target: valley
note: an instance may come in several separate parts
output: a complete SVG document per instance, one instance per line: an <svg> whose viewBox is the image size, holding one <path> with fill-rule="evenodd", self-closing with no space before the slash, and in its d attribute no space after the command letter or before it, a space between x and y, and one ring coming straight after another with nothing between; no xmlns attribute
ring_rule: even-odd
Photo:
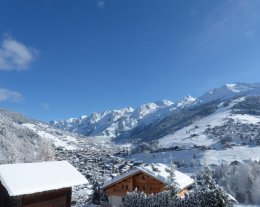
<svg viewBox="0 0 260 207"><path fill-rule="evenodd" d="M103 182L136 166L147 163L162 163L167 164L174 162L179 170L193 176L204 166L210 166L214 169L222 165L227 166L245 162L254 162L260 160L260 120L259 105L260 101L259 84L242 84L238 85L226 85L218 89L213 90L196 99L188 97L179 102L175 103L164 101L147 104L135 109L130 107L125 109L93 114L89 117L84 115L78 119L71 119L46 123L28 118L20 114L6 110L0 110L0 145L1 149L0 153L1 163L28 162L50 160L67 160L72 164L91 182L87 185L74 188L72 201L75 206L80 206L92 200L94 191L101 186ZM230 191L230 195L236 196L235 192Z"/></svg>

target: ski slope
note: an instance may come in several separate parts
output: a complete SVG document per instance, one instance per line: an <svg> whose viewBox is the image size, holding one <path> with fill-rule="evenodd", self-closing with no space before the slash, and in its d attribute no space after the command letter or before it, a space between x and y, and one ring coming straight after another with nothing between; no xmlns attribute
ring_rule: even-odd
<svg viewBox="0 0 260 207"><path fill-rule="evenodd" d="M174 146L180 146L186 148L192 147L195 145L201 145L210 146L216 143L217 140L212 139L205 134L205 130L209 127L213 127L222 125L230 118L231 114L231 112L230 107L225 107L219 109L214 113L192 124L177 131L173 134L168 135L160 139L159 138L159 143L160 147L165 148L171 147Z"/></svg>
<svg viewBox="0 0 260 207"><path fill-rule="evenodd" d="M159 146L162 148L167 148L175 146L179 146L183 148L190 148L195 145L200 146L204 145L205 146L214 146L218 140L214 137L209 136L205 131L207 128L211 128L224 125L227 121L231 119L236 122L240 122L246 124L256 124L260 122L260 116L251 115L245 114L244 115L240 114L232 114L232 107L236 104L246 99L243 97L232 101L229 106L225 107L224 108L223 103L219 104L219 109L212 114L190 125L179 130L172 134L167 135L159 139Z"/></svg>
<svg viewBox="0 0 260 207"><path fill-rule="evenodd" d="M69 150L73 150L77 148L77 139L74 137L65 133L64 132L60 133L60 130L54 129L54 130L47 125L41 124L38 125L30 123L24 123L22 125L28 128L36 133L42 138L51 140L55 146L56 147L60 147Z"/></svg>

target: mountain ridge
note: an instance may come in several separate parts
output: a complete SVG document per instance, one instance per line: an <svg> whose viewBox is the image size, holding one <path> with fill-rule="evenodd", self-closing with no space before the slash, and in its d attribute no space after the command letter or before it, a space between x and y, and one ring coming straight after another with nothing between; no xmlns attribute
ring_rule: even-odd
<svg viewBox="0 0 260 207"><path fill-rule="evenodd" d="M174 103L168 100L162 100L144 104L136 108L129 107L125 108L107 111L99 113L95 112L89 116L84 115L78 118L71 118L64 120L58 121L51 121L50 124L51 125L58 128L82 134L88 136L106 136L115 138L120 135L124 132L134 129L136 127L144 126L160 120L172 113L172 112L178 108L184 108L190 105L194 104L196 99L190 96L187 96L182 100L178 102Z"/></svg>
<svg viewBox="0 0 260 207"><path fill-rule="evenodd" d="M197 98L194 98L190 95L175 103L171 101L167 100L156 101L142 105L136 108L129 107L120 109L106 111L99 113L95 112L89 116L84 115L78 118L71 118L59 121L51 121L49 124L60 129L66 130L88 136L103 136L113 138L123 137L123 138L131 136L135 130L139 131L149 126L159 122L177 112L188 108L199 107L200 105L209 103L215 101L224 101L235 97L244 96L260 95L260 83L234 83L232 84L226 84L218 88L210 90Z"/></svg>

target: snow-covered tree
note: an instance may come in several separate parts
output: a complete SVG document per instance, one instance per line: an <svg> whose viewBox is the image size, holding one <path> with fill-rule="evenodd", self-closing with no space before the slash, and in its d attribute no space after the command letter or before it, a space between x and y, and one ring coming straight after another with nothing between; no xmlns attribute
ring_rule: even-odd
<svg viewBox="0 0 260 207"><path fill-rule="evenodd" d="M198 174L196 183L197 185L194 191L193 199L194 198L198 203L199 201L198 206L202 206L213 207L217 206L220 207L232 207L233 203L228 194L219 186L218 186L213 178L213 173L211 169L207 167L205 167L203 171Z"/></svg>
<svg viewBox="0 0 260 207"><path fill-rule="evenodd" d="M12 163L11 164L16 162L18 158L17 154L17 150L13 144L9 146L9 151L10 153L8 157L8 163Z"/></svg>
<svg viewBox="0 0 260 207"><path fill-rule="evenodd" d="M47 161L49 160L53 160L54 158L54 150L52 146L52 142L50 140L46 139L42 139L39 147L39 160Z"/></svg>
<svg viewBox="0 0 260 207"><path fill-rule="evenodd" d="M212 171L206 167L203 171L198 174L195 187L184 198L180 198L177 194L177 187L175 175L175 168L172 164L169 170L169 183L173 185L169 185L168 190L160 193L148 195L142 192L136 190L127 194L125 201L125 207L233 207L233 203L230 198L228 194L220 187L216 183L212 177Z"/></svg>
<svg viewBox="0 0 260 207"><path fill-rule="evenodd" d="M146 207L146 203L147 195L143 192L141 192L136 189L134 189L136 190L132 192L128 192L125 198L124 206L127 207Z"/></svg>
<svg viewBox="0 0 260 207"><path fill-rule="evenodd" d="M93 184L92 191L93 189L92 199L92 203L96 205L99 205L100 203L101 196L101 192L100 187L97 181L94 181Z"/></svg>
<svg viewBox="0 0 260 207"><path fill-rule="evenodd" d="M240 162L236 161L229 165L223 164L214 169L214 176L220 186L223 186L226 191L237 199L239 202L247 204L260 204L260 189L260 163L256 161L252 161Z"/></svg>
<svg viewBox="0 0 260 207"><path fill-rule="evenodd" d="M170 192L170 194L172 197L177 196L179 185L176 180L176 176L175 173L176 167L173 162L172 162L169 168L168 184L168 189Z"/></svg>

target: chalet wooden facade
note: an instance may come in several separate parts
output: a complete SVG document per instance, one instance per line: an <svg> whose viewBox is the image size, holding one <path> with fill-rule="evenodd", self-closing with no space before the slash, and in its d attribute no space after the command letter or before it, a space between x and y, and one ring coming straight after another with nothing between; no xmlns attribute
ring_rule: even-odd
<svg viewBox="0 0 260 207"><path fill-rule="evenodd" d="M147 194L158 193L166 190L167 185L167 179L168 173L166 172L167 166L160 164L156 164L160 168L143 167L139 167L124 174L114 178L114 179L105 183L102 188L105 192L109 200L109 204L102 204L105 206L110 206L117 207L121 206L124 201L124 198L127 193L135 190L136 189L143 192ZM176 170L177 177L177 183L179 177L179 196L183 196L187 192L189 187L194 181L188 176Z"/></svg>
<svg viewBox="0 0 260 207"><path fill-rule="evenodd" d="M63 161L59 162L52 162L34 163L24 164L4 165L0 165L0 207L71 207L71 202L72 186L74 186L88 183L85 177L80 174L76 169L67 162Z"/></svg>
<svg viewBox="0 0 260 207"><path fill-rule="evenodd" d="M71 188L67 188L58 190L44 192L31 194L30 195L14 196L11 197L3 186L4 185L0 185L0 206L3 207L70 207L71 205L71 192L72 192Z"/></svg>
<svg viewBox="0 0 260 207"><path fill-rule="evenodd" d="M139 172L126 178L110 186L109 186L105 189L106 193L108 196L112 195L123 196L128 192L134 191L136 189L140 191L142 191L148 194L162 192L165 188L165 184L151 176L143 172Z"/></svg>

